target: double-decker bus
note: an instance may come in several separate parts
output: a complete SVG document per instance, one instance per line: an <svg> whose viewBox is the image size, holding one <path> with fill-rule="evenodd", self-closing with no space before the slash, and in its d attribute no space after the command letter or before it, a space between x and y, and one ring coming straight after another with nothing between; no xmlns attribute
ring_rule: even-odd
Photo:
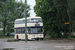
<svg viewBox="0 0 75 50"><path fill-rule="evenodd" d="M34 40L32 39L39 40L39 39L43 40L43 34L44 30L43 29L43 25L41 17L27 17L27 40ZM22 19L16 19L15 22L14 27L15 31L15 35L14 38L17 39L25 39L25 18L20 18Z"/></svg>

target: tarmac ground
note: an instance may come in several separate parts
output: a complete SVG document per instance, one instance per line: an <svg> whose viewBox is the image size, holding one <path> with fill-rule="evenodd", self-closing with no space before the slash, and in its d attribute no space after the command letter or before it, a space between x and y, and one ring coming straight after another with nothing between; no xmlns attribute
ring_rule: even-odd
<svg viewBox="0 0 75 50"><path fill-rule="evenodd" d="M19 40L21 41L10 42L6 42L8 41L6 40L10 38L0 38L0 50L75 50L75 40L71 40L59 39L61 40L57 39L59 40L51 39L47 39L36 41L26 41L28 42L23 41Z"/></svg>

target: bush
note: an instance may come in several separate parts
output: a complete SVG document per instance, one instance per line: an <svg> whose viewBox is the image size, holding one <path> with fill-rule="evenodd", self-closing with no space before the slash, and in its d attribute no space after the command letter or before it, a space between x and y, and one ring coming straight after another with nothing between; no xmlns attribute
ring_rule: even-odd
<svg viewBox="0 0 75 50"><path fill-rule="evenodd" d="M9 39L6 41L20 41L17 39Z"/></svg>

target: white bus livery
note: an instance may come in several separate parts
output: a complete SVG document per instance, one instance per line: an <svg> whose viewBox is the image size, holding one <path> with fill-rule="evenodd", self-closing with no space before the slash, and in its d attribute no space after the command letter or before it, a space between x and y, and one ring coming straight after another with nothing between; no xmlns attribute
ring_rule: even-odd
<svg viewBox="0 0 75 50"><path fill-rule="evenodd" d="M41 17L27 17L27 40L34 40L32 39L38 40L39 39L43 40L43 25ZM20 18L22 19L16 19L15 22L14 27L15 31L15 35L14 38L17 39L25 39L25 18Z"/></svg>

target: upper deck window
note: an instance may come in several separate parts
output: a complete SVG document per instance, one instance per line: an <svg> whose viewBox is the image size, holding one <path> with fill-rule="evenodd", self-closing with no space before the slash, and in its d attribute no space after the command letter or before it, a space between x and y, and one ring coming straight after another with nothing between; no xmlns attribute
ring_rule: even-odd
<svg viewBox="0 0 75 50"><path fill-rule="evenodd" d="M39 19L33 18L31 19L27 19L27 23L34 22L42 22L42 19L38 18ZM15 21L15 24L20 24L25 23L25 20L19 20Z"/></svg>
<svg viewBox="0 0 75 50"><path fill-rule="evenodd" d="M31 22L42 22L42 19L31 19Z"/></svg>
<svg viewBox="0 0 75 50"><path fill-rule="evenodd" d="M20 21L15 21L15 24L18 24L25 23L25 20L18 20ZM27 22L30 22L30 19L27 19Z"/></svg>
<svg viewBox="0 0 75 50"><path fill-rule="evenodd" d="M20 21L15 21L15 24L25 23L25 20L18 20Z"/></svg>

